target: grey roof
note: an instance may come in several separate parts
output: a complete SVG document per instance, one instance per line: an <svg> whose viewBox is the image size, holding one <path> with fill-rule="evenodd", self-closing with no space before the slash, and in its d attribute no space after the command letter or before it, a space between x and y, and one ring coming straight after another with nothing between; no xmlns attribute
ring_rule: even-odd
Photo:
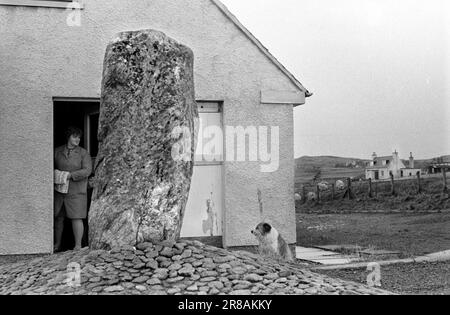
<svg viewBox="0 0 450 315"><path fill-rule="evenodd" d="M366 170L379 170L384 169L388 170L389 167L387 166L375 166L371 167L367 167Z"/></svg>
<svg viewBox="0 0 450 315"><path fill-rule="evenodd" d="M379 161L383 161L387 160L391 161L393 160L393 156L385 156L383 157L378 157L374 160Z"/></svg>

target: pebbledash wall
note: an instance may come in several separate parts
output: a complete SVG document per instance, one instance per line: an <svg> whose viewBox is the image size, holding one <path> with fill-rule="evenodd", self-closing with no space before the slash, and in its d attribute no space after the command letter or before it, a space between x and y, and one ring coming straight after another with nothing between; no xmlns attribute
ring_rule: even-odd
<svg viewBox="0 0 450 315"><path fill-rule="evenodd" d="M0 228L0 254L22 254L51 253L53 248L53 97L100 98L104 52L107 44L118 32L150 28L159 30L193 49L195 56L196 99L201 100L223 100L223 118L225 126L280 126L280 168L274 173L261 173L259 162L224 162L224 199L223 242L225 247L257 245L249 231L261 220L257 196L258 188L262 191L265 211L264 218L274 224L291 244L296 242L294 195L293 106L304 104L306 89L261 46L218 1L214 0L82 0L81 26L68 26L67 19L69 13L59 1L15 0L11 1L0 0Z"/></svg>

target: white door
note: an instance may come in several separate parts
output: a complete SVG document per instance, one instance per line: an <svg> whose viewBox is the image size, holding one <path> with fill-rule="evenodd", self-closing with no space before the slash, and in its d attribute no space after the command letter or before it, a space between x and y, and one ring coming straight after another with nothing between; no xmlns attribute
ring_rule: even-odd
<svg viewBox="0 0 450 315"><path fill-rule="evenodd" d="M196 159L189 198L187 205L181 233L181 237L201 237L222 236L223 200L223 149L222 116L221 109L219 103L208 103L200 102L199 107L200 125L198 139L198 144L196 154Z"/></svg>

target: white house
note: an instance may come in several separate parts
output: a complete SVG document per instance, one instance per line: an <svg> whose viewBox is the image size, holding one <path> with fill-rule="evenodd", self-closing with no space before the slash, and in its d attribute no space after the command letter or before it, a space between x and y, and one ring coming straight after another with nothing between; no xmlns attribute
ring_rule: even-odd
<svg viewBox="0 0 450 315"><path fill-rule="evenodd" d="M53 249L53 150L64 142L63 129L70 124L83 128L85 135L82 144L94 158L97 153L97 133L103 63L106 46L119 32L143 29L153 29L161 31L192 49L195 57L194 73L196 96L199 106L202 126L232 127L241 132L225 134L223 143L227 145L214 161L200 157L196 165L182 233L184 237L216 237L224 247L252 246L257 243L250 231L262 220L258 195L260 190L264 211L264 219L275 225L291 245L296 243L296 229L294 191L294 106L305 105L305 98L312 95L218 0L80 0L78 5L72 5L66 1L18 0L0 0L0 254L27 254L50 253ZM261 149L257 160L252 159L254 149L246 160L222 158L235 150L228 143L246 143L246 137L259 137L255 131L267 131L281 139L279 147L259 143L267 151L272 147L272 154L261 156ZM262 172L261 167L271 163L277 166L269 172ZM207 134L199 143L208 141ZM67 9L68 5L77 9Z"/></svg>
<svg viewBox="0 0 450 315"><path fill-rule="evenodd" d="M407 168L400 158L399 159L399 154L396 150L391 156L378 157L376 153L373 153L372 160L369 165L366 169L366 179L379 180L387 180L391 178L391 174L393 174L395 178L400 178L411 177L416 176L418 172L421 172L421 169L414 168L414 158L411 152L409 162L409 164Z"/></svg>

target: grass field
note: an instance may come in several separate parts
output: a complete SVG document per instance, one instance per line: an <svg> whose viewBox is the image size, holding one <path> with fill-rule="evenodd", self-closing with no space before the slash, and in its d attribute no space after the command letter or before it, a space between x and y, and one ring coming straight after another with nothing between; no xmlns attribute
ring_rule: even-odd
<svg viewBox="0 0 450 315"><path fill-rule="evenodd" d="M319 245L356 245L367 248L396 251L400 252L399 258L409 258L450 249L450 213L419 215L369 215L365 214L339 215L313 215L297 214L297 233L298 245L309 247ZM381 267L381 288L398 294L450 295L450 261L441 263L420 263L385 266ZM367 278L370 273L365 269L345 269L341 270L315 271L332 277L367 284Z"/></svg>
<svg viewBox="0 0 450 315"><path fill-rule="evenodd" d="M424 215L377 214L371 215L367 214L335 215L317 215L297 214L297 243L301 246L332 245L356 245L367 248L396 251L400 252L403 258L407 258L450 249L450 213Z"/></svg>
<svg viewBox="0 0 450 315"><path fill-rule="evenodd" d="M380 271L381 273L381 288L398 294L407 295L450 295L450 262L444 262L440 263L427 263L405 264L387 266L383 266ZM317 271L328 276L361 283L366 284L369 273L366 269L353 270L349 269L346 270Z"/></svg>

